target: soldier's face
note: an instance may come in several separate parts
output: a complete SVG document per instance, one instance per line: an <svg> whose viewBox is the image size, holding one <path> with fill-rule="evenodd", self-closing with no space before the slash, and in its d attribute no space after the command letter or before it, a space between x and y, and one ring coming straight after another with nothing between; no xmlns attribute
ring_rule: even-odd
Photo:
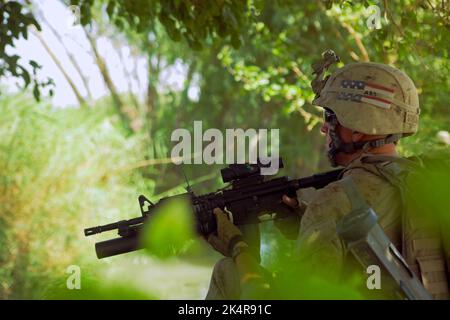
<svg viewBox="0 0 450 320"><path fill-rule="evenodd" d="M346 143L353 142L353 132L352 130L345 127L344 127L338 123L335 128L336 131L342 142ZM327 143L327 148L331 148L331 143L332 141L329 132L329 123L324 121L321 127L321 132L325 134L326 135Z"/></svg>
<svg viewBox="0 0 450 320"><path fill-rule="evenodd" d="M329 134L329 126L328 122L324 121L322 124L320 131L324 134L326 135L326 142L327 152L331 147L331 143L332 141Z"/></svg>
<svg viewBox="0 0 450 320"><path fill-rule="evenodd" d="M362 137L362 135L358 134L347 128L343 126L338 122L335 127L335 130L340 139L344 143L348 143L355 142L359 141ZM332 138L331 140L329 129L330 114L325 108L324 119L321 128L321 132L326 135L326 151L328 152L332 147ZM354 154L348 154L341 152L335 155L335 160L338 165L346 166L354 157Z"/></svg>

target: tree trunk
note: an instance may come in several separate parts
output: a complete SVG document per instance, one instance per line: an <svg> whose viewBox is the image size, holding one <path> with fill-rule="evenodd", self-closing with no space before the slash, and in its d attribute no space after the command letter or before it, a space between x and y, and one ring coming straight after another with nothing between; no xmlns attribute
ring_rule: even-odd
<svg viewBox="0 0 450 320"><path fill-rule="evenodd" d="M197 62L195 58L194 58L190 64L188 68L187 77L184 83L184 87L181 98L181 102L179 106L179 110L177 111L176 122L175 120L176 127L180 127L181 125L181 121L185 116L186 110L189 103L189 98L188 94L189 88L193 79L193 77L197 69Z"/></svg>
<svg viewBox="0 0 450 320"><path fill-rule="evenodd" d="M91 91L89 87L88 80L83 73L82 70L75 57L70 51L65 44L63 39L56 29L50 23L45 17L39 9L40 17L44 23L48 26L50 30L60 43L62 46L65 52L75 69L79 75L87 92L88 98L91 101L93 101L92 95Z"/></svg>
<svg viewBox="0 0 450 320"><path fill-rule="evenodd" d="M84 29L85 34L91 46L94 57L97 65L99 69L105 83L111 94L113 101L114 106L122 122L124 129L129 133L133 132L132 131L129 120L123 110L124 105L113 82L107 69L106 64L103 58L99 54L95 40L92 38L86 29Z"/></svg>
<svg viewBox="0 0 450 320"><path fill-rule="evenodd" d="M153 56L150 52L148 55L148 78L146 96L146 120L148 123L149 133L150 137L150 141L153 141L155 124L156 118L156 108L158 97L155 83L156 84L158 80L159 74L160 57L158 54L157 59L158 59L156 68L153 68L152 63L152 58Z"/></svg>
<svg viewBox="0 0 450 320"><path fill-rule="evenodd" d="M119 59L121 63L124 74L126 78L128 87L129 95L131 101L137 110L141 109L140 108L140 105L134 94L132 90L132 78L133 78L131 74L127 69L125 65L125 58L123 55L120 45L117 45L117 48Z"/></svg>
<svg viewBox="0 0 450 320"><path fill-rule="evenodd" d="M39 31L37 31L33 30L33 33L41 43L54 62L58 68L62 73L64 77L69 84L77 99L81 107L82 106L86 106L87 104L85 100L78 90L74 83L64 68L59 60L45 41Z"/></svg>

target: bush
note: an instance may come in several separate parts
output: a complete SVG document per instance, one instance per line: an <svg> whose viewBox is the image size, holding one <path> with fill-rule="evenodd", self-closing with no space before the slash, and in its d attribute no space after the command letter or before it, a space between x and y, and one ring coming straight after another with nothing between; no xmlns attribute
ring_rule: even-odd
<svg viewBox="0 0 450 320"><path fill-rule="evenodd" d="M107 108L101 107L84 110L68 108L56 110L46 103L38 103L23 95L3 96L0 102L0 136L0 182L1 211L0 224L0 298L40 298L51 278L59 278L70 264L90 264L95 261L92 241L87 241L83 234L84 227L129 217L130 212L138 212L137 203L133 201L140 190L151 187L152 181L145 182L133 171L121 169L139 159L140 139L137 135L126 139L114 125L115 120Z"/></svg>

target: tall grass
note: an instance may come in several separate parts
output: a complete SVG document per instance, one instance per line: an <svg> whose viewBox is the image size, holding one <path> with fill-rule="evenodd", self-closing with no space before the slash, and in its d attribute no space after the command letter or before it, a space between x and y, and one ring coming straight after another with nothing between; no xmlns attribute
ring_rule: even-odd
<svg viewBox="0 0 450 320"><path fill-rule="evenodd" d="M132 171L121 170L140 159L141 139L136 137L125 138L114 125L115 119L107 108L101 107L89 110L71 109L55 109L44 103L37 103L23 95L2 96L0 103L0 298L42 298L52 280L62 276L69 265L86 263L94 260L92 242L87 241L82 232L85 227L127 217L138 212L135 200L138 193L151 189L153 181L145 181Z"/></svg>

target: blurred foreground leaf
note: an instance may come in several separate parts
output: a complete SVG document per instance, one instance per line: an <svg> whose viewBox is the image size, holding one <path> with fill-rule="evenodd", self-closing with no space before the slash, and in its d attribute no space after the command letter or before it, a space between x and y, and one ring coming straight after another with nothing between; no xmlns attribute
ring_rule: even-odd
<svg viewBox="0 0 450 320"><path fill-rule="evenodd" d="M195 235L193 214L188 198L179 197L178 198L165 200L157 210L151 216L144 229L144 234L143 238L145 250L150 254L162 258L164 258L185 253L189 250L194 248L194 241Z"/></svg>
<svg viewBox="0 0 450 320"><path fill-rule="evenodd" d="M60 278L53 280L44 294L44 299L61 300L59 299L72 300L129 300L134 299L141 300L156 299L156 297L137 289L133 286L115 281L114 282L102 280L96 275L91 274L85 275L83 270L81 280L81 285L79 289L69 289L66 282L66 278Z"/></svg>
<svg viewBox="0 0 450 320"><path fill-rule="evenodd" d="M443 150L436 153L431 154L423 159L424 167L417 171L412 173L408 178L408 186L407 199L408 207L412 214L418 215L433 224L440 226L443 235L449 238L447 234L450 229L450 204L448 187L450 179L450 154L449 150ZM447 244L450 249L450 243Z"/></svg>

